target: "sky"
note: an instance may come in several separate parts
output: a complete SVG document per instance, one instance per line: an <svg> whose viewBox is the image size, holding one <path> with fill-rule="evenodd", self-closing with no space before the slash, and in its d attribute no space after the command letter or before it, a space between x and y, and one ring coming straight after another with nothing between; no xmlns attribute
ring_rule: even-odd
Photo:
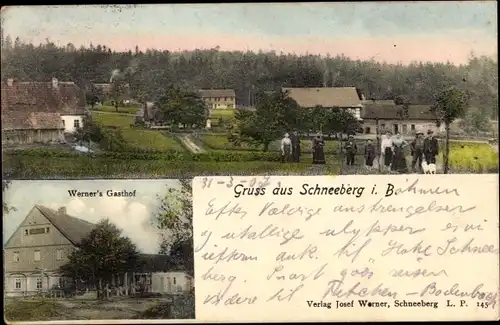
<svg viewBox="0 0 500 325"><path fill-rule="evenodd" d="M36 204L43 205L56 210L65 206L69 215L95 223L106 217L113 223L122 230L122 234L129 237L141 253L158 253L161 235L152 223L152 215L156 212L159 205L158 195L163 196L167 193L168 188L180 188L180 183L176 180L83 180L31 181L13 181L3 196L6 203L17 210L10 212L3 217L4 227L4 244L17 228ZM136 189L137 197L127 198L71 198L67 192L72 189L77 189L81 191L93 191L98 190L105 191L109 189L131 191Z"/></svg>
<svg viewBox="0 0 500 325"><path fill-rule="evenodd" d="M59 45L65 45L71 42L76 46L94 44L105 45L115 50L133 50L137 44L141 49L152 48L174 51L212 48L219 46L221 50L259 50L301 54L308 53L334 56L342 54L355 59L408 63L412 61L449 62L456 64L466 63L471 51L479 55L497 55L497 1L481 1L409 2L285 3L183 4L130 5L126 6L109 5L83 6L24 6L2 7L2 23L5 34L38 44L47 38Z"/></svg>

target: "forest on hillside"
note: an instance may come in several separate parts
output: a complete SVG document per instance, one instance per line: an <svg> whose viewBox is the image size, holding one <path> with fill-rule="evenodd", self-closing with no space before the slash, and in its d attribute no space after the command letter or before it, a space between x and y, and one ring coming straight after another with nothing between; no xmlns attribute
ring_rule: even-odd
<svg viewBox="0 0 500 325"><path fill-rule="evenodd" d="M72 43L60 48L48 39L44 44L35 45L2 35L1 52L1 79L13 78L17 80L48 81L55 77L62 81L73 81L87 90L93 82L108 82L114 71L119 71L130 85L133 96L146 96L148 100L158 100L172 85L190 89L203 88L230 88L236 91L238 105L250 105L254 94L262 90L272 90L282 87L356 87L369 99L393 99L397 96L403 96L412 104L431 104L438 89L448 86L455 86L464 90L469 96L469 104L485 115L496 119L498 115L498 63L497 58L471 55L468 64L457 66L450 63L434 63L418 62L407 65L354 60L342 55L332 56L306 55L302 56L272 52L267 53L261 52L222 51L218 48L178 52L162 51L153 49L141 50L136 46L135 51L117 52L103 45L76 48Z"/></svg>

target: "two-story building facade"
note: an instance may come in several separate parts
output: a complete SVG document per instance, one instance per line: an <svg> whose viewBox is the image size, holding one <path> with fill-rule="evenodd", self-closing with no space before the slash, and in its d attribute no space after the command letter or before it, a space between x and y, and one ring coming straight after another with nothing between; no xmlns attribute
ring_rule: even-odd
<svg viewBox="0 0 500 325"><path fill-rule="evenodd" d="M6 296L27 296L56 289L64 289L72 286L73 280L65 277L60 273L60 267L68 262L68 256L79 247L81 240L89 234L95 226L93 223L68 215L64 207L54 210L41 205L35 205L4 245L4 292ZM118 274L112 278L112 286L120 286L125 294L133 294L141 289L147 292L167 294L182 294L190 292L194 285L192 276L182 271L172 270L169 255L157 254L139 254L139 264L137 268L123 274Z"/></svg>
<svg viewBox="0 0 500 325"><path fill-rule="evenodd" d="M206 104L209 109L217 110L218 109L236 109L236 98L235 91L231 89L198 89L198 94L201 98Z"/></svg>
<svg viewBox="0 0 500 325"><path fill-rule="evenodd" d="M4 291L6 296L18 296L29 295L59 287L64 287L66 279L61 276L58 271L61 266L67 262L67 257L77 246L81 239L89 233L94 226L92 223L67 215L65 207L56 211L40 205L35 205L4 246L4 264L5 272Z"/></svg>

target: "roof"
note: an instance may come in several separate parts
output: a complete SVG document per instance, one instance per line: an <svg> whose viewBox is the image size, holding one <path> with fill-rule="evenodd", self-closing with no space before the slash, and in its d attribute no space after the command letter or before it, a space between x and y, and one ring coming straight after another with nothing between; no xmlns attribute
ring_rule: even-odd
<svg viewBox="0 0 500 325"><path fill-rule="evenodd" d="M343 108L360 107L362 103L355 87L343 87L339 88L329 87L325 87L321 88L282 88L282 92L288 91L290 97L294 99L298 104L300 106L306 108L313 108L319 106L327 108L338 107Z"/></svg>
<svg viewBox="0 0 500 325"><path fill-rule="evenodd" d="M172 267L168 255L160 254L139 254L139 267L142 272L167 272L172 271L171 269Z"/></svg>
<svg viewBox="0 0 500 325"><path fill-rule="evenodd" d="M401 119L400 113L403 109L403 105L370 105L368 104L363 107L361 118L364 119ZM436 120L435 115L431 111L431 105L408 105L408 120L416 120L420 119L425 120Z"/></svg>
<svg viewBox="0 0 500 325"><path fill-rule="evenodd" d="M234 90L230 89L199 89L198 92L202 98L211 98L230 97L236 97L235 92Z"/></svg>
<svg viewBox="0 0 500 325"><path fill-rule="evenodd" d="M85 110L85 99L84 94L76 84L72 82L58 82L57 87L54 87L52 82L14 82L10 85L6 82L1 82L1 99L2 129L56 129L63 128L60 115L83 115Z"/></svg>
<svg viewBox="0 0 500 325"><path fill-rule="evenodd" d="M391 106L395 105L395 104L394 100L372 100L368 99L362 101L362 104L367 105L371 105L369 104L376 105L384 105Z"/></svg>
<svg viewBox="0 0 500 325"><path fill-rule="evenodd" d="M22 129L49 130L64 129L63 123L59 113L31 112L22 112L2 111L2 121L1 125L3 130L18 130Z"/></svg>
<svg viewBox="0 0 500 325"><path fill-rule="evenodd" d="M35 206L63 235L75 245L79 244L84 237L89 234L91 230L95 227L95 224L89 222L78 218L67 215L66 213L62 214L54 210L41 205L37 205Z"/></svg>

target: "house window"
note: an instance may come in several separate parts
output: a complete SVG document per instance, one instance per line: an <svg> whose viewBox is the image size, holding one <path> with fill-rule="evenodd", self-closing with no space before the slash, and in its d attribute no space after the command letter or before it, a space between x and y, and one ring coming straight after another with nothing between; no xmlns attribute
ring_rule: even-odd
<svg viewBox="0 0 500 325"><path fill-rule="evenodd" d="M173 277L173 284L176 285L176 277Z"/></svg>
<svg viewBox="0 0 500 325"><path fill-rule="evenodd" d="M62 277L60 278L59 279L59 286L62 288L64 288L66 284L66 282L64 278Z"/></svg>
<svg viewBox="0 0 500 325"><path fill-rule="evenodd" d="M365 130L365 134L370 134L371 132L371 131L370 127L366 127Z"/></svg>
<svg viewBox="0 0 500 325"><path fill-rule="evenodd" d="M46 227L46 233L49 233L50 229L49 227Z"/></svg>
<svg viewBox="0 0 500 325"><path fill-rule="evenodd" d="M386 126L385 124L381 124L381 129L384 130Z"/></svg>
<svg viewBox="0 0 500 325"><path fill-rule="evenodd" d="M65 121L66 120L62 119L63 127L65 127Z"/></svg>
<svg viewBox="0 0 500 325"><path fill-rule="evenodd" d="M63 260L64 258L64 250L62 249L57 249L56 254L56 260Z"/></svg>
<svg viewBox="0 0 500 325"><path fill-rule="evenodd" d="M41 251L38 250L34 251L34 261L40 261L40 252Z"/></svg>
<svg viewBox="0 0 500 325"><path fill-rule="evenodd" d="M415 128L415 124L411 124L411 131L415 131L416 127Z"/></svg>
<svg viewBox="0 0 500 325"><path fill-rule="evenodd" d="M40 277L36 279L36 289L42 289L42 277L41 279Z"/></svg>
<svg viewBox="0 0 500 325"><path fill-rule="evenodd" d="M407 126L408 125L404 124L402 126L402 131L403 133L407 133L408 132L407 127Z"/></svg>
<svg viewBox="0 0 500 325"><path fill-rule="evenodd" d="M25 229L24 234L26 235L30 234L29 233L28 229Z"/></svg>
<svg viewBox="0 0 500 325"><path fill-rule="evenodd" d="M80 123L79 119L75 119L74 122L74 128L80 128Z"/></svg>
<svg viewBox="0 0 500 325"><path fill-rule="evenodd" d="M13 255L13 261L15 262L19 262L20 260L19 252L14 252Z"/></svg>
<svg viewBox="0 0 500 325"><path fill-rule="evenodd" d="M225 96L224 101L227 101L229 99L226 97Z"/></svg>
<svg viewBox="0 0 500 325"><path fill-rule="evenodd" d="M15 279L15 289L20 290L22 287L22 283L21 279Z"/></svg>

